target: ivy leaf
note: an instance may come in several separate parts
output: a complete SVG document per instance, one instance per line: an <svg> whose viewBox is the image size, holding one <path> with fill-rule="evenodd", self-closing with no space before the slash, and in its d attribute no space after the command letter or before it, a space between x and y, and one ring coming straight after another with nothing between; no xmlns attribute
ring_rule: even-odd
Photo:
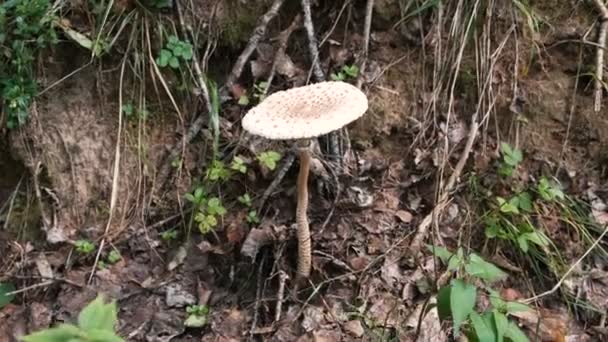
<svg viewBox="0 0 608 342"><path fill-rule="evenodd" d="M0 309L7 305L9 303L14 299L14 295L13 294L9 295L7 294L16 290L14 285L11 283L0 283Z"/></svg>
<svg viewBox="0 0 608 342"><path fill-rule="evenodd" d="M79 337L82 332L79 328L73 325L69 324L63 324L63 325L33 333L22 338L23 342L62 342L76 340L80 340Z"/></svg>
<svg viewBox="0 0 608 342"><path fill-rule="evenodd" d="M78 317L78 324L80 328L86 331L90 331L96 329L100 330L113 331L117 320L117 308L115 302L104 304L104 297L100 295L85 307L80 313Z"/></svg>
<svg viewBox="0 0 608 342"><path fill-rule="evenodd" d="M476 288L474 285L466 283L460 279L456 279L451 283L450 300L450 305L452 316L455 336L459 335L460 326L464 323L471 312L473 312L476 301Z"/></svg>
<svg viewBox="0 0 608 342"><path fill-rule="evenodd" d="M493 264L486 261L478 255L473 253L469 256L469 260L465 267L466 272L470 275L485 280L489 282L494 282L506 278L507 274L499 268Z"/></svg>

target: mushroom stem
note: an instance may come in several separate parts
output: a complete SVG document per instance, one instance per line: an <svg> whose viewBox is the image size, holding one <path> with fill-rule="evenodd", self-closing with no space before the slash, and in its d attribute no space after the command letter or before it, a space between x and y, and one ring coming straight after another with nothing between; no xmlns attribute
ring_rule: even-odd
<svg viewBox="0 0 608 342"><path fill-rule="evenodd" d="M298 242L298 259L297 274L298 278L304 279L309 277L311 269L311 242L309 226L307 217L308 201L308 178L311 160L311 156L308 147L300 147L299 152L300 165L297 183L297 203L296 218Z"/></svg>

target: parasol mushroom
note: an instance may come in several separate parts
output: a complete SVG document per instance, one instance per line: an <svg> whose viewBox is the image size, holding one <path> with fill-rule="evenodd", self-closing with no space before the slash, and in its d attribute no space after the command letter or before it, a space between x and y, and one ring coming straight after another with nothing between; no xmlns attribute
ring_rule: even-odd
<svg viewBox="0 0 608 342"><path fill-rule="evenodd" d="M273 140L295 140L300 162L300 166L297 183L297 203L296 218L298 242L298 260L297 275L300 279L309 277L311 268L311 240L307 215L308 203L308 177L311 159L310 148L310 139L326 134L339 129L357 119L367 111L368 103L366 95L356 87L346 82L328 81L290 89L273 93L246 114L242 120L242 127L251 134L258 135Z"/></svg>

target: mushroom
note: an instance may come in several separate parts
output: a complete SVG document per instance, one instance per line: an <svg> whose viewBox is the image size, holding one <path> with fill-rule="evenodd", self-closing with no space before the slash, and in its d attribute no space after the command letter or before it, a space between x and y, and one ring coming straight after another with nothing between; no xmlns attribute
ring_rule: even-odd
<svg viewBox="0 0 608 342"><path fill-rule="evenodd" d="M242 120L242 128L252 134L261 136L273 140L294 140L299 154L300 165L297 183L297 203L296 218L298 242L298 258L297 277L304 280L309 277L311 269L311 240L307 216L308 202L308 176L311 162L310 145L310 139L326 134L341 128L362 116L368 110L368 101L366 95L356 87L346 82L330 81L316 83L273 93L246 114Z"/></svg>

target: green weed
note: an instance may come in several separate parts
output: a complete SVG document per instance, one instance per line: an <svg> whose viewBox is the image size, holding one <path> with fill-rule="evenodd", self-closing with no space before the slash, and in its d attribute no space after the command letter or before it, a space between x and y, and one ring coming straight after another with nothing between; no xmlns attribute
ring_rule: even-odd
<svg viewBox="0 0 608 342"><path fill-rule="evenodd" d="M29 108L37 92L37 86L34 66L37 52L57 42L57 37L53 23L55 18L51 12L51 2L47 0L10 0L0 4L0 94L4 111L6 115L6 125L10 130L26 123L29 115Z"/></svg>
<svg viewBox="0 0 608 342"><path fill-rule="evenodd" d="M190 327L199 328L205 326L208 320L209 311L209 307L205 305L192 305L185 308L188 315L184 323L185 327Z"/></svg>
<svg viewBox="0 0 608 342"><path fill-rule="evenodd" d="M174 69L178 69L180 66L180 61L190 61L193 56L193 49L192 45L188 42L181 41L177 36L172 35L168 39L167 43L164 48L160 51L159 55L156 60L157 65L161 67L166 67L168 66Z"/></svg>
<svg viewBox="0 0 608 342"><path fill-rule="evenodd" d="M354 65L345 65L336 73L332 73L330 76L331 80L336 81L345 81L349 79L353 79L357 77L359 73L359 69L356 65L352 64Z"/></svg>
<svg viewBox="0 0 608 342"><path fill-rule="evenodd" d="M77 325L65 323L52 328L42 330L23 337L23 342L45 342L68 341L85 341L108 342L120 342L125 341L115 333L115 326L117 322L117 306L115 301L105 304L103 296L100 295L85 307L78 315Z"/></svg>
<svg viewBox="0 0 608 342"><path fill-rule="evenodd" d="M472 341L488 342L493 341L510 341L514 342L529 341L527 337L520 329L515 322L509 320L509 314L519 311L526 311L530 309L522 303L501 300L498 292L491 288L491 284L507 277L506 273L491 263L486 261L474 252L466 255L461 247L454 253L442 247L428 246L429 250L444 263L449 271L460 276L452 280L450 284L443 287L439 290L437 297L437 308L441 321L452 321L455 338L463 333ZM476 310L477 299L480 292L484 292L490 301L491 307L481 313Z"/></svg>
<svg viewBox="0 0 608 342"><path fill-rule="evenodd" d="M78 240L74 242L74 245L76 249L76 251L82 254L87 255L91 253L95 250L95 244L87 240Z"/></svg>

